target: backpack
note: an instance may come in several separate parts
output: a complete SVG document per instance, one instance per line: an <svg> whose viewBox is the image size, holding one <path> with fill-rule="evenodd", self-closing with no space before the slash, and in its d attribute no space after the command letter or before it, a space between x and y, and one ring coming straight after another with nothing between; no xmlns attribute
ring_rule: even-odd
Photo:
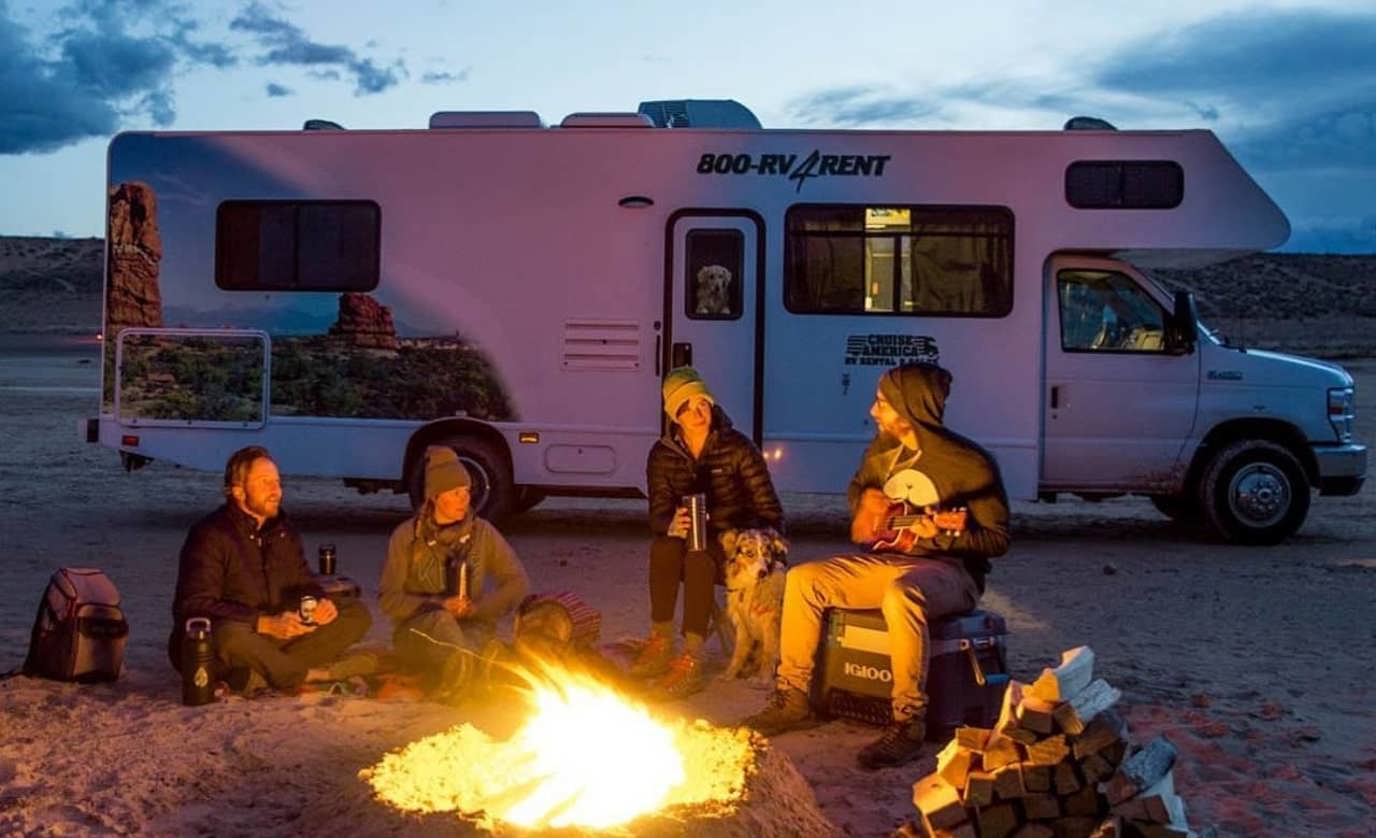
<svg viewBox="0 0 1376 838"><path fill-rule="evenodd" d="M32 632L29 652L22 668L23 674L65 681L92 682L116 680L120 673L129 629L120 606L120 595L114 584L102 571L92 568L61 568L52 575L39 605Z"/></svg>

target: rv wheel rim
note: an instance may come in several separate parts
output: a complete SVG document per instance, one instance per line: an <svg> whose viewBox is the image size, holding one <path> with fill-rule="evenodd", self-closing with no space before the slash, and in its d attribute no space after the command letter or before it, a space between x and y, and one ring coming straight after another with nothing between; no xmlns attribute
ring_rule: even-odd
<svg viewBox="0 0 1376 838"><path fill-rule="evenodd" d="M490 491L491 483L491 477L483 465L471 457L463 453L458 453L458 459L467 470L473 483L470 488L471 508L481 513Z"/></svg>
<svg viewBox="0 0 1376 838"><path fill-rule="evenodd" d="M1268 527L1277 523L1286 515L1291 503L1291 492L1290 483L1283 471L1269 463L1252 463L1239 470L1230 482L1229 491L1230 506L1239 518L1248 525L1258 527Z"/></svg>

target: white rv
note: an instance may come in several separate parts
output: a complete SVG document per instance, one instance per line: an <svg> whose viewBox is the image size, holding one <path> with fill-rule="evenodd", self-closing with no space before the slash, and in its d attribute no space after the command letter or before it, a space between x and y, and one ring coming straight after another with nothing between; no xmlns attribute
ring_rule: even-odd
<svg viewBox="0 0 1376 838"><path fill-rule="evenodd" d="M954 132L765 130L736 102L646 102L636 114L576 114L548 128L532 113L436 113L428 130L124 133L109 146L104 403L87 436L119 451L129 468L156 458L212 471L246 443L270 447L285 474L335 476L361 489L416 490L418 455L428 443L451 444L475 474L479 507L492 516L516 511L549 494L634 495L644 492L646 454L662 428L658 385L668 368L689 362L700 370L735 424L759 443L781 491L842 492L873 429L867 415L880 371L903 360L938 361L955 376L946 422L994 452L1013 498L1146 493L1170 516L1200 515L1226 539L1273 543L1301 525L1312 494L1354 494L1365 478L1366 448L1353 442L1353 378L1335 364L1227 346L1198 321L1189 297L1168 295L1138 269L1198 265L1283 244L1290 230L1282 213L1209 131Z"/></svg>

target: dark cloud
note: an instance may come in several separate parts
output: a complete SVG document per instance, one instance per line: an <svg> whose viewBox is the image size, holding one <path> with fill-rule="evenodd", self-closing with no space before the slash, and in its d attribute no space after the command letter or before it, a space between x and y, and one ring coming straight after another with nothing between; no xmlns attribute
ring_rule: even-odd
<svg viewBox="0 0 1376 838"><path fill-rule="evenodd" d="M444 84L464 82L468 79L470 68L465 68L457 73L446 71L428 71L423 74L421 78L422 82L428 84Z"/></svg>
<svg viewBox="0 0 1376 838"><path fill-rule="evenodd" d="M70 72L64 74L61 65L46 61L35 51L26 32L9 17L7 8L0 3L0 154L50 151L91 136L101 136L111 134L118 126L118 115L112 104L95 92L74 87Z"/></svg>
<svg viewBox="0 0 1376 838"><path fill-rule="evenodd" d="M273 98L290 96L294 94L293 90L275 82L271 82L266 85L266 93L268 97Z"/></svg>
<svg viewBox="0 0 1376 838"><path fill-rule="evenodd" d="M360 57L352 48L341 45L322 44L311 39L301 28L279 16L261 3L253 2L231 21L230 28L251 35L265 51L257 60L263 65L283 65L313 67L334 67L334 70L316 70L321 73L350 73L355 85L355 95L380 93L398 84L407 74L404 63L399 59L387 65L378 65L373 59Z"/></svg>
<svg viewBox="0 0 1376 838"><path fill-rule="evenodd" d="M924 98L885 95L882 88L871 86L851 86L818 91L794 100L786 106L789 113L802 124L853 127L880 125L895 125L935 114L940 109L936 103Z"/></svg>

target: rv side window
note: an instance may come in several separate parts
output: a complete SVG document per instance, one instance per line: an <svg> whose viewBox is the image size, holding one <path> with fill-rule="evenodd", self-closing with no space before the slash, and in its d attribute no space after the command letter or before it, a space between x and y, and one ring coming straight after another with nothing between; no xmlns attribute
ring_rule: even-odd
<svg viewBox="0 0 1376 838"><path fill-rule="evenodd" d="M687 296L683 304L688 317L694 319L733 320L742 316L742 281L744 237L740 231L732 229L693 229L686 234L685 265L687 274L684 286Z"/></svg>
<svg viewBox="0 0 1376 838"><path fill-rule="evenodd" d="M1165 353L1165 328L1167 317L1164 309L1129 277L1117 272L1081 270L1065 270L1057 274L1062 349L1069 352L1148 353Z"/></svg>
<svg viewBox="0 0 1376 838"><path fill-rule="evenodd" d="M1073 207L1079 209L1173 209L1183 201L1184 176L1182 166L1172 161L1080 161L1070 164L1066 171L1065 180L1066 201Z"/></svg>
<svg viewBox="0 0 1376 838"><path fill-rule="evenodd" d="M380 208L373 201L226 201L217 208L215 285L225 290L256 291L367 292L378 286L380 267Z"/></svg>
<svg viewBox="0 0 1376 838"><path fill-rule="evenodd" d="M1013 215L1003 207L959 207L820 205L796 205L786 215L785 306L794 313L1006 317L1012 307L1012 269Z"/></svg>

